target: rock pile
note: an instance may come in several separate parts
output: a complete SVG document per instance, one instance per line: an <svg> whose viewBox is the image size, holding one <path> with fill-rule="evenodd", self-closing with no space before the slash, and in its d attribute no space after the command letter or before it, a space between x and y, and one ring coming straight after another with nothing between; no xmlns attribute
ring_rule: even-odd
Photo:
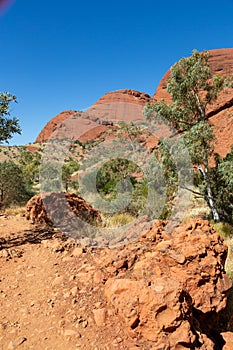
<svg viewBox="0 0 233 350"><path fill-rule="evenodd" d="M150 228L141 229L141 236L114 248L95 248L79 244L71 238L64 239L56 231L43 237L38 235L38 227L33 226L31 232L27 221L27 231L22 231L24 217L17 218L1 218L1 287L0 296L3 301L0 305L0 341L3 349L9 349L16 345L23 349L53 349L60 350L66 349L110 350L114 349L125 350L180 350L184 349L217 350L231 350L233 341L233 322L231 300L227 297L232 283L223 270L228 248L206 220L194 220L185 225L179 225L168 233L166 223L162 221L155 222Z"/></svg>
<svg viewBox="0 0 233 350"><path fill-rule="evenodd" d="M220 237L206 221L196 220L185 226L177 227L170 237L166 232L164 223L158 222L151 230L147 231L139 241L145 249L141 253L137 246L137 253L132 256L129 246L117 254L117 251L111 253L111 259L108 252L104 260L109 262L108 269L112 274L105 284L105 295L108 301L115 309L120 318L125 322L128 333L144 342L150 342L152 349L227 349L225 342L230 337L233 342L233 333L225 333L218 328L219 313L226 308L227 294L231 287L231 282L224 272L224 264L227 253L227 248ZM114 263L119 268L114 273ZM109 266L112 261L112 268Z"/></svg>

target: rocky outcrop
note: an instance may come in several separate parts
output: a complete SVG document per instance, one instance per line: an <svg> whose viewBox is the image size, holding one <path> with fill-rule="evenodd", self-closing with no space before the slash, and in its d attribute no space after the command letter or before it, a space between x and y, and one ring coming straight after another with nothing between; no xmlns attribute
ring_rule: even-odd
<svg viewBox="0 0 233 350"><path fill-rule="evenodd" d="M77 113L76 111L68 110L62 112L51 119L49 121L42 130L36 139L36 141L34 142L39 143L44 142L48 140L56 130L66 119L71 117L77 115Z"/></svg>
<svg viewBox="0 0 233 350"><path fill-rule="evenodd" d="M69 222L73 217L75 215L85 221L93 224L101 221L101 217L97 210L93 208L81 197L77 195L69 193L43 193L36 195L29 200L26 206L26 217L34 223L40 225L53 225L54 222L58 222L59 219L65 218L63 225L69 227Z"/></svg>
<svg viewBox="0 0 233 350"><path fill-rule="evenodd" d="M84 142L96 139L104 132L111 128L113 122L122 121L128 122L144 120L143 112L143 108L150 99L148 94L139 92L134 90L119 90L117 91L108 93L103 96L84 113L73 111L65 111L59 114L50 120L39 134L36 140L37 143L45 142L52 137L60 138L75 139Z"/></svg>
<svg viewBox="0 0 233 350"><path fill-rule="evenodd" d="M109 92L102 96L90 109L94 108L94 106L98 106L99 105L108 103L121 102L138 104L142 106L143 106L150 100L150 96L146 93L140 92L135 90L125 89L121 89L123 90L118 90L114 92Z"/></svg>
<svg viewBox="0 0 233 350"><path fill-rule="evenodd" d="M99 118L102 120L112 122L116 122L122 121L127 123L144 121L143 108L150 99L150 97L148 94L132 90L124 89L126 90L118 90L114 92L107 93L102 97L92 106L87 110L88 115Z"/></svg>
<svg viewBox="0 0 233 350"><path fill-rule="evenodd" d="M110 254L106 252L105 262L112 262L112 267L107 266L112 275L105 284L105 295L108 301L115 309L118 315L124 322L129 334L150 345L152 349L221 349L228 339L232 339L232 332L221 335L221 331L218 327L219 313L226 308L227 294L231 286L231 282L224 272L224 264L227 253L227 248L218 234L212 228L207 221L196 220L186 225L177 227L170 236L166 231L165 223L157 222L149 231L145 232L136 245L137 253L133 254L129 246L120 252L116 250ZM144 253L140 255L139 244L144 245ZM116 266L114 277L114 265Z"/></svg>
<svg viewBox="0 0 233 350"><path fill-rule="evenodd" d="M232 349L233 333L229 325L232 312L232 306L227 310L227 301L232 283L225 273L224 266L227 254L227 247L208 221L196 219L186 224L176 226L172 231L167 229L167 221L156 221L150 224L150 228L141 229L141 235L133 240L129 239L128 243L112 248L93 248L73 241L69 238L65 240L56 239L44 241L44 245L55 252L60 252L60 257L67 270L53 280L53 285L58 287L58 295L63 296L60 281L67 279L66 291L75 290L75 298L72 306L74 315L79 314L85 305L85 318L88 322L89 334L95 338L97 342L109 342L111 350L113 339L116 344L128 349L176 350L180 349L221 350L228 350ZM52 193L50 198L57 203L56 199ZM41 205L41 199L38 195L36 198ZM62 296L58 304L65 300ZM62 308L67 310L68 304Z"/></svg>

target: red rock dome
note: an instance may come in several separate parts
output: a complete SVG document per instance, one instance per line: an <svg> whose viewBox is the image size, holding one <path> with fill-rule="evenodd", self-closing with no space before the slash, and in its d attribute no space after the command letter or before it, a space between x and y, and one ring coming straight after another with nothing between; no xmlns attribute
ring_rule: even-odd
<svg viewBox="0 0 233 350"><path fill-rule="evenodd" d="M49 121L37 137L36 142L44 142L51 138L53 134L60 138L65 137L74 139L78 139L82 141L87 141L94 138L104 131L110 126L112 122L122 120L126 122L144 120L143 112L143 108L150 99L148 94L139 92L134 90L118 90L116 91L107 93L103 96L92 106L84 113L69 110L61 113L56 116Z"/></svg>

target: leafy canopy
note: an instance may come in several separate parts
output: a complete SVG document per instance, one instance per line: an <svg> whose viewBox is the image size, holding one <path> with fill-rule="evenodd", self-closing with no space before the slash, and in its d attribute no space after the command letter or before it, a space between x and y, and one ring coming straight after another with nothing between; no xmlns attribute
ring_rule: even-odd
<svg viewBox="0 0 233 350"><path fill-rule="evenodd" d="M194 49L190 57L181 59L172 66L167 84L167 90L170 95L171 100L170 104L163 100L153 104L149 104L145 110L146 117L150 120L154 119L158 121L162 120L169 124L181 133L185 133L183 138L185 146L188 148L192 161L197 167L200 173L202 180L203 195L206 199L215 221L220 221L220 214L223 203L219 199L221 196L218 187L217 179L222 183L226 183L229 178L228 174L232 168L232 160L229 162L223 161L220 165L214 180L213 172L209 164L210 159L214 154L214 147L215 137L213 127L208 118L207 107L216 100L220 91L229 84L227 77L213 76L211 70L209 63L210 54L206 51L200 52ZM225 190L230 189L225 186ZM226 208L227 203L223 204ZM224 197L229 199L229 196Z"/></svg>
<svg viewBox="0 0 233 350"><path fill-rule="evenodd" d="M8 142L9 139L12 138L13 134L16 133L21 134L21 129L19 125L19 121L16 117L11 118L10 115L10 103L13 102L17 102L15 96L10 94L11 93L4 92L6 93L0 93L0 143L4 142Z"/></svg>
<svg viewBox="0 0 233 350"><path fill-rule="evenodd" d="M19 166L10 160L11 161L6 161L0 162L0 207L8 207L12 204L17 204L24 203L33 195L29 191L24 180L23 172Z"/></svg>
<svg viewBox="0 0 233 350"><path fill-rule="evenodd" d="M219 92L224 88L224 79L219 76L212 76L211 70L209 64L210 55L207 51L199 52L195 49L189 58L183 58L173 65L171 69L171 76L167 84L167 91L171 94L172 103L168 104L163 100L158 102L153 105L149 105L149 109L159 114L172 124L172 126L180 130L188 130L198 122L201 121L205 121L207 118L206 112L207 106L216 100Z"/></svg>

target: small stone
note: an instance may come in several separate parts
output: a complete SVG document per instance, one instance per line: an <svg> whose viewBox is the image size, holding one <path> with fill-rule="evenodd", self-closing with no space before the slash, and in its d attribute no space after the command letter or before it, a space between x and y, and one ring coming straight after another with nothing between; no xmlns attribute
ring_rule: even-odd
<svg viewBox="0 0 233 350"><path fill-rule="evenodd" d="M80 333L77 332L77 331L69 329L65 329L67 330L64 330L63 335L66 337L76 337L80 338L81 337Z"/></svg>
<svg viewBox="0 0 233 350"><path fill-rule="evenodd" d="M82 327L85 328L88 326L88 321L86 320L85 319L82 323Z"/></svg>
<svg viewBox="0 0 233 350"><path fill-rule="evenodd" d="M100 271L99 270L95 272L93 276L93 280L94 284L99 284L104 282L105 278L104 274Z"/></svg>
<svg viewBox="0 0 233 350"><path fill-rule="evenodd" d="M83 253L83 248L79 247L76 247L72 252L72 256L76 257L80 257Z"/></svg>
<svg viewBox="0 0 233 350"><path fill-rule="evenodd" d="M71 277L70 275L69 282L70 282L76 279L76 275L72 275Z"/></svg>
<svg viewBox="0 0 233 350"><path fill-rule="evenodd" d="M78 293L78 287L77 286L73 287L70 291L71 295L75 297Z"/></svg>
<svg viewBox="0 0 233 350"><path fill-rule="evenodd" d="M101 306L101 302L97 302L94 304L97 309L99 309Z"/></svg>
<svg viewBox="0 0 233 350"><path fill-rule="evenodd" d="M117 337L116 339L118 343L120 343L124 340L120 337Z"/></svg>
<svg viewBox="0 0 233 350"><path fill-rule="evenodd" d="M11 257L10 256L10 255L7 249L3 249L0 253L0 257L7 258Z"/></svg>
<svg viewBox="0 0 233 350"><path fill-rule="evenodd" d="M55 286L61 284L63 280L63 277L62 276L59 276L55 277L55 278L52 283L52 286Z"/></svg>
<svg viewBox="0 0 233 350"><path fill-rule="evenodd" d="M60 320L58 324L60 328L63 328L65 324L65 320Z"/></svg>
<svg viewBox="0 0 233 350"><path fill-rule="evenodd" d="M122 338L118 337L119 338L114 339L112 344L113 344L114 347L118 347L121 342L123 341Z"/></svg>
<svg viewBox="0 0 233 350"><path fill-rule="evenodd" d="M93 310L94 319L97 326L100 327L104 325L106 320L106 310L103 308L99 309Z"/></svg>
<svg viewBox="0 0 233 350"><path fill-rule="evenodd" d="M20 337L14 341L10 341L9 346L8 344L8 348L9 350L17 348L18 346L24 343L27 339L26 337Z"/></svg>

